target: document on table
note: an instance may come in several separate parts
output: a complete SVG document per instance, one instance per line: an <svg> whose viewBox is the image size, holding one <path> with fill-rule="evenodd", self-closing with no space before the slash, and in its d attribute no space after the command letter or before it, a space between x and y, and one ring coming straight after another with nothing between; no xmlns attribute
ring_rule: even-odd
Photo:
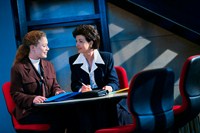
<svg viewBox="0 0 200 133"><path fill-rule="evenodd" d="M59 94L48 98L44 101L45 103L50 102L55 102L62 101L66 100L71 99L77 95L81 93L82 92L66 92Z"/></svg>

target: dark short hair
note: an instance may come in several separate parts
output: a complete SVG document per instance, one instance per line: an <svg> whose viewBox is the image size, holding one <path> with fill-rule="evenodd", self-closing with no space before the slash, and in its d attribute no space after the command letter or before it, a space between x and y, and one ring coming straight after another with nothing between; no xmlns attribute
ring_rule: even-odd
<svg viewBox="0 0 200 133"><path fill-rule="evenodd" d="M78 25L72 33L74 38L78 35L83 35L86 39L88 42L93 41L92 49L98 49L100 45L100 37L98 32L96 28L95 30L95 27L91 25L79 25L79 27Z"/></svg>

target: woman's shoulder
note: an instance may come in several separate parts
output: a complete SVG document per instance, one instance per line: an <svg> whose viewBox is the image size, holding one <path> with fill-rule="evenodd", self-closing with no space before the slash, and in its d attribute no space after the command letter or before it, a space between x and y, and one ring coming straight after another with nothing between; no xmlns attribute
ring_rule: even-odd
<svg viewBox="0 0 200 133"><path fill-rule="evenodd" d="M24 73L24 70L29 68L30 67L29 62L27 59L24 59L19 62L16 62L16 63L12 65L11 70L11 72Z"/></svg>
<svg viewBox="0 0 200 133"><path fill-rule="evenodd" d="M112 57L112 53L111 52L103 51L99 51L100 54L102 58L108 58Z"/></svg>
<svg viewBox="0 0 200 133"><path fill-rule="evenodd" d="M13 64L14 65L10 68L13 70L21 70L21 69L23 65L23 63L20 62Z"/></svg>
<svg viewBox="0 0 200 133"><path fill-rule="evenodd" d="M17 63L13 64L12 69L20 69L24 66L28 64L29 62L27 58L25 58L19 62L15 62Z"/></svg>
<svg viewBox="0 0 200 133"><path fill-rule="evenodd" d="M43 65L46 66L53 66L52 62L50 62L50 61L45 59L41 59Z"/></svg>
<svg viewBox="0 0 200 133"><path fill-rule="evenodd" d="M77 53L72 55L68 58L73 58L78 57L79 53Z"/></svg>
<svg viewBox="0 0 200 133"><path fill-rule="evenodd" d="M69 60L75 60L78 56L80 54L74 54L76 55L71 55L69 58Z"/></svg>

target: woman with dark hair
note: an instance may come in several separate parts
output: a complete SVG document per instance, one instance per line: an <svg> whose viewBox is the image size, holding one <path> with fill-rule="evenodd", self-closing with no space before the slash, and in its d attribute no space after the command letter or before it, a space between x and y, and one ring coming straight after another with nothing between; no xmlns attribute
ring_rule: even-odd
<svg viewBox="0 0 200 133"><path fill-rule="evenodd" d="M64 132L64 126L62 126L60 118L59 113L54 110L48 110L35 108L32 104L39 103L43 103L46 98L65 92L60 87L56 79L55 71L53 65L48 61L43 59L47 57L48 50L49 52L48 41L46 35L43 31L35 30L29 32L24 36L22 45L18 48L15 60L11 70L11 95L16 104L15 112L16 119L21 123L50 123L51 127L50 132Z"/></svg>
<svg viewBox="0 0 200 133"><path fill-rule="evenodd" d="M97 88L102 89L108 90L109 92L120 89L119 88L119 86L118 79L116 71L114 67L114 63L113 58L111 53L107 52L99 52L98 49L100 45L100 37L97 31L93 26L89 25L80 25L73 31L73 35L76 40L76 45L78 52L79 53L69 58L70 65L72 73L71 78L72 82L71 83L71 87L72 91L82 91L80 92L90 91ZM85 85L81 84L84 83Z"/></svg>
<svg viewBox="0 0 200 133"><path fill-rule="evenodd" d="M112 53L99 51L100 41L100 37L97 30L96 30L94 26L90 25L80 25L72 32L73 36L76 40L76 45L78 52L79 53L74 55L69 58L69 62L71 71L71 87L72 91L77 92L84 92L91 91L95 89L101 89L106 90L109 92L115 91L119 89L119 84L118 77L116 71L114 67L114 62ZM96 127L92 126L94 123L98 123L99 122L94 120L100 119L103 121L105 121L101 112L97 110L102 110L102 108L112 108L104 103L100 105L96 105L94 109L90 107L85 105L81 108L82 112L79 111L80 117L85 124L82 128L81 132L90 132L86 130L91 127L85 127L88 125L92 125L90 126L94 129L91 129L92 133L95 129L102 127ZM108 125L112 123L106 123L103 125L101 122L102 126ZM99 112L95 114L94 113L94 112ZM82 129L86 128L85 131ZM123 115L118 115L121 116L125 116ZM130 114L130 118L131 120L131 116ZM96 111L93 110L97 109ZM118 111L121 112L123 111ZM99 118L94 118L97 117ZM89 124L86 123L88 122Z"/></svg>

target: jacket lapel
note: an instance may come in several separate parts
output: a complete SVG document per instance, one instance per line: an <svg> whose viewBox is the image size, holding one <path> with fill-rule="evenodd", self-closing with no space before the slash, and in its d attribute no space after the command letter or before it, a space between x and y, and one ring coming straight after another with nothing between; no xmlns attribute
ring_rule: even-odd
<svg viewBox="0 0 200 133"><path fill-rule="evenodd" d="M40 79L39 74L38 76L32 65L31 66L31 62L27 61L28 62L24 64L24 66L26 73L30 76L28 77L32 77L38 81L40 81Z"/></svg>

